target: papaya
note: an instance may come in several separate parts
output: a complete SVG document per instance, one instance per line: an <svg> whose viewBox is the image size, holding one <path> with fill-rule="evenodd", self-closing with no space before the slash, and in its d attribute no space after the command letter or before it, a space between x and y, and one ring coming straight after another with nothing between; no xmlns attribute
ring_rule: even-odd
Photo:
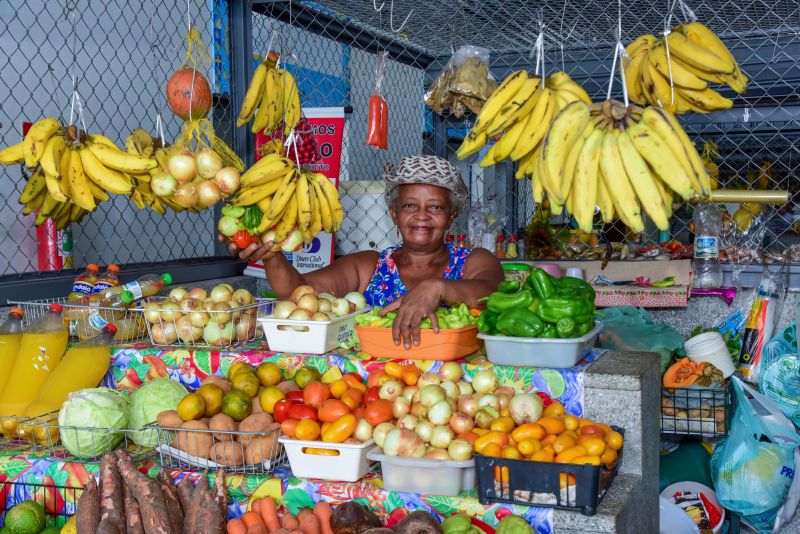
<svg viewBox="0 0 800 534"><path fill-rule="evenodd" d="M663 386L667 388L683 388L688 387L696 383L700 378L704 376L704 370L707 364L703 362L693 362L688 357L678 360L667 369L663 376Z"/></svg>

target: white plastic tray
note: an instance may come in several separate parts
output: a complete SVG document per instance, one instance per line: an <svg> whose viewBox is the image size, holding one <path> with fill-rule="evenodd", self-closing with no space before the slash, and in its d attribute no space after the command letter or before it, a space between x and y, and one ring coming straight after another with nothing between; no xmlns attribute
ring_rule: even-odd
<svg viewBox="0 0 800 534"><path fill-rule="evenodd" d="M583 336L578 338L559 339L549 338L528 338L501 336L493 336L481 333L478 338L484 340L488 360L495 364L522 367L568 368L574 366L578 361L585 345L592 344L603 327L603 322L596 321L595 327Z"/></svg>
<svg viewBox="0 0 800 534"><path fill-rule="evenodd" d="M320 441L305 441L282 437L278 440L284 447L293 475L297 477L350 482L356 482L368 472L369 468L367 453L374 448L374 441L370 440L362 444L329 443ZM339 454L335 456L308 454L303 451L308 448L336 450Z"/></svg>
<svg viewBox="0 0 800 534"><path fill-rule="evenodd" d="M369 311L369 306L368 308L328 321L312 321L277 319L272 316L257 319L264 331L270 350L280 352L288 352L312 354L323 354L337 348L354 334L355 317ZM300 327L303 331L295 330Z"/></svg>
<svg viewBox="0 0 800 534"><path fill-rule="evenodd" d="M460 461L433 460L382 455L379 448L370 452L367 457L372 460L381 462L383 484L385 491L391 491L449 496L456 496L463 490L473 490L476 485L476 472L474 460Z"/></svg>

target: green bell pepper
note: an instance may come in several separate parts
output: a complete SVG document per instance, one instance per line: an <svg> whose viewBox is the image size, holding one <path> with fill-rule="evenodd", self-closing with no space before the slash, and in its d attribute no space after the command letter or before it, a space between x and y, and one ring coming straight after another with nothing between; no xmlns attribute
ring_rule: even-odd
<svg viewBox="0 0 800 534"><path fill-rule="evenodd" d="M523 290L516 293L511 294L496 292L491 294L487 302L487 309L497 313L501 313L509 309L526 308L533 302L534 297L530 290Z"/></svg>
<svg viewBox="0 0 800 534"><path fill-rule="evenodd" d="M554 283L556 279L543 270L538 268L534 268L528 277L526 283L540 298L545 299L552 297L556 291Z"/></svg>
<svg viewBox="0 0 800 534"><path fill-rule="evenodd" d="M526 308L520 309L510 309L501 313L497 319L496 327L499 332L504 335L514 337L524 337L528 338L537 337L539 333L543 330L545 325L535 314Z"/></svg>
<svg viewBox="0 0 800 534"><path fill-rule="evenodd" d="M498 284L497 288L497 292L510 294L515 293L519 291L521 287L521 283L517 280L504 280Z"/></svg>
<svg viewBox="0 0 800 534"><path fill-rule="evenodd" d="M536 296L533 299L532 303L528 306L528 310L529 310L535 313L540 305L542 301L542 299Z"/></svg>
<svg viewBox="0 0 800 534"><path fill-rule="evenodd" d="M556 296L564 298L584 298L594 300L595 296L594 288L588 283L580 279L569 277L565 277L563 278L554 280L554 287L556 291Z"/></svg>
<svg viewBox="0 0 800 534"><path fill-rule="evenodd" d="M501 520L495 531L496 534L534 534L534 529L530 526L526 520L519 516L513 515L508 515Z"/></svg>
<svg viewBox="0 0 800 534"><path fill-rule="evenodd" d="M477 320L477 327L479 332L488 334L493 335L496 331L496 325L499 314L495 312L489 310L485 310L480 315Z"/></svg>
<svg viewBox="0 0 800 534"><path fill-rule="evenodd" d="M540 338L557 338L557 331L555 325L549 324L543 330L539 335Z"/></svg>
<svg viewBox="0 0 800 534"><path fill-rule="evenodd" d="M554 297L543 300L535 313L543 320L550 323L556 323L559 319L566 318L574 319L578 323L586 322L592 318L594 311L594 300L575 298L564 298Z"/></svg>
<svg viewBox="0 0 800 534"><path fill-rule="evenodd" d="M575 319L570 318L561 318L556 323L556 330L559 338L566 338L575 337L576 325Z"/></svg>
<svg viewBox="0 0 800 534"><path fill-rule="evenodd" d="M594 326L594 320L590 320L576 325L575 337L579 337L583 336L589 332Z"/></svg>

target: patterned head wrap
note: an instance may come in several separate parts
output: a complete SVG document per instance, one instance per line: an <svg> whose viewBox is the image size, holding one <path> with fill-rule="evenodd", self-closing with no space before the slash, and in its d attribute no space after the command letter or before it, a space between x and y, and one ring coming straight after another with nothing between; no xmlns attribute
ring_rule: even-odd
<svg viewBox="0 0 800 534"><path fill-rule="evenodd" d="M461 176L460 170L444 159L436 156L428 155L413 155L402 158L398 164L397 171L393 173L392 164L387 164L384 168L384 176L386 187L385 198L388 206L390 201L391 193L397 186L409 184L421 184L438 186L452 191L455 204L453 208L457 216L463 210L468 198L468 192Z"/></svg>

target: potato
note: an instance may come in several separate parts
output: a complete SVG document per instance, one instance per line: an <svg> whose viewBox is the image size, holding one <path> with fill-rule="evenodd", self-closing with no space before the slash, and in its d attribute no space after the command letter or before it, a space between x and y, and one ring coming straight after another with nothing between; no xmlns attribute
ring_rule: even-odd
<svg viewBox="0 0 800 534"><path fill-rule="evenodd" d="M186 421L180 427L187 430L177 432L175 438L175 447L191 455L208 459L210 450L213 444L213 439L211 434L202 431L209 431L208 425L201 421Z"/></svg>
<svg viewBox="0 0 800 534"><path fill-rule="evenodd" d="M247 465L256 464L260 464L266 460L272 460L277 456L280 446L277 442L279 434L276 432L266 436L253 436L246 444L244 459Z"/></svg>
<svg viewBox="0 0 800 534"><path fill-rule="evenodd" d="M287 393L290 391L295 391L300 389L294 381L290 380L285 380L279 383L278 383L276 387L285 393Z"/></svg>
<svg viewBox="0 0 800 534"><path fill-rule="evenodd" d="M225 378L221 376L211 375L202 381L201 385L210 384L214 384L220 387L224 392L224 393L228 393L232 388L231 382Z"/></svg>
<svg viewBox="0 0 800 534"><path fill-rule="evenodd" d="M235 442L221 442L216 444L211 448L210 455L210 459L213 461L226 466L239 466L243 465L243 447L239 444Z"/></svg>
<svg viewBox="0 0 800 534"><path fill-rule="evenodd" d="M251 405L251 414L253 414L260 413L264 411L259 401L259 397L261 392L264 388L261 388L258 393L255 397L253 397Z"/></svg>
<svg viewBox="0 0 800 534"><path fill-rule="evenodd" d="M235 435L216 433L219 432L237 432L237 424L235 420L226 414L220 413L213 416L210 420L208 425L210 430L215 431L213 438L217 441L224 441L229 442L235 439Z"/></svg>
<svg viewBox="0 0 800 534"><path fill-rule="evenodd" d="M182 419L178 414L176 410L167 410L160 413L157 418L157 423L160 427L169 428L180 428L183 423Z"/></svg>
<svg viewBox="0 0 800 534"><path fill-rule="evenodd" d="M239 423L239 432L265 432L269 426L273 423L273 417L269 414L265 412L261 412L252 414ZM247 439L248 436L241 436L241 438Z"/></svg>

